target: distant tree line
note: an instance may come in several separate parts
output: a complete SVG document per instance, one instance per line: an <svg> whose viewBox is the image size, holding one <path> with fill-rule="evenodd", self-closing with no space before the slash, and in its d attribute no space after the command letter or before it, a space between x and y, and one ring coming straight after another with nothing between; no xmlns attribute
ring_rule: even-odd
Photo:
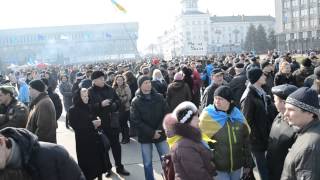
<svg viewBox="0 0 320 180"><path fill-rule="evenodd" d="M276 39L274 30L273 30L267 35L265 28L260 24L257 28L253 25L251 24L247 32L246 37L243 48L247 51L255 51L258 53L266 53L268 49L271 50L276 48Z"/></svg>

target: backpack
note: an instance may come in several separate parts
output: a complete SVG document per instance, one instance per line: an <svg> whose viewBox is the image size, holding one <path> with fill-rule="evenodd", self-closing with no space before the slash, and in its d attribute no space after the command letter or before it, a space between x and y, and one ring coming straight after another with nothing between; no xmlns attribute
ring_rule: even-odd
<svg viewBox="0 0 320 180"><path fill-rule="evenodd" d="M166 154L161 157L162 163L161 161L163 172L163 174L162 175L164 180L174 180L175 178L175 173L174 166L172 160L171 154Z"/></svg>

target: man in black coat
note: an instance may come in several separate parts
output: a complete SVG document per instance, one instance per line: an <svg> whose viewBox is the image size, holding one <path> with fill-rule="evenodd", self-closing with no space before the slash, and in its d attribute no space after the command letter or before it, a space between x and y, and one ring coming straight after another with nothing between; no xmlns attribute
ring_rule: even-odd
<svg viewBox="0 0 320 180"><path fill-rule="evenodd" d="M200 112L206 107L211 104L213 104L213 100L214 92L218 87L222 85L224 81L223 76L224 78L224 72L219 68L215 68L211 73L211 85L208 86L205 90L202 98L200 107L199 108L199 112Z"/></svg>
<svg viewBox="0 0 320 180"><path fill-rule="evenodd" d="M152 147L154 143L158 151L160 157L168 152L168 145L166 141L166 137L162 125L163 120L164 116L168 113L168 106L165 100L161 94L155 92L152 88L151 81L149 77L144 75L139 77L138 81L139 89L136 94L136 97L132 100L130 112L130 118L133 124L136 129L138 136L138 140L141 145L141 149L143 158L144 171L146 180L153 180L154 178L152 163Z"/></svg>
<svg viewBox="0 0 320 180"><path fill-rule="evenodd" d="M19 169L24 170L31 176L33 180L67 180L85 180L84 176L76 162L72 159L68 153L62 146L50 143L38 142L38 138L33 134L26 129L12 128L6 128L0 131L0 170L6 171L8 169Z"/></svg>
<svg viewBox="0 0 320 180"><path fill-rule="evenodd" d="M295 141L296 132L288 123L284 118L285 108L285 101L289 95L298 89L296 86L287 84L276 86L271 89L274 96L275 105L279 113L275 119L272 125L269 137L269 141L267 153L267 157L269 177L270 180L280 180L284 162L289 149Z"/></svg>
<svg viewBox="0 0 320 180"><path fill-rule="evenodd" d="M265 151L267 150L269 133L272 122L275 117L271 111L268 105L270 102L267 97L266 92L262 89L262 85L266 84L266 77L263 73L261 69L257 68L247 70L247 77L251 84L245 91L240 101L241 103L241 109L251 129L250 140L252 155L257 167L262 180L268 180L268 174L267 163L265 155Z"/></svg>
<svg viewBox="0 0 320 180"><path fill-rule="evenodd" d="M228 85L231 89L233 93L234 103L239 109L240 107L240 100L246 88L246 83L247 79L245 70L244 69L244 65L243 63L239 63L235 65L235 69L236 75L231 81Z"/></svg>
<svg viewBox="0 0 320 180"><path fill-rule="evenodd" d="M92 86L89 90L89 98L90 102L89 103L93 106L96 111L96 115L102 120L102 128L104 132L110 141L110 144L112 151L113 156L115 160L116 168L116 172L121 175L125 175L127 176L131 174L125 170L121 162L121 146L119 140L119 127L113 126L117 123L111 123L111 118L112 112L118 111L120 106L120 100L116 93L114 89L106 84L105 83L104 73L101 71L94 71L91 76ZM106 176L110 177L112 173L111 169L112 165L109 158L109 156L107 153L107 163L108 170Z"/></svg>

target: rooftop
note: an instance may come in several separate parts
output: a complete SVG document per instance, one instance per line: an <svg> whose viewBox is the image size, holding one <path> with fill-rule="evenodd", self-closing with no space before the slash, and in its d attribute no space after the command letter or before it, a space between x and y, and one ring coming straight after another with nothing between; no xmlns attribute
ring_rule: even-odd
<svg viewBox="0 0 320 180"><path fill-rule="evenodd" d="M248 22L265 21L275 21L275 18L271 16L247 16L240 15L236 16L213 16L210 18L211 22Z"/></svg>

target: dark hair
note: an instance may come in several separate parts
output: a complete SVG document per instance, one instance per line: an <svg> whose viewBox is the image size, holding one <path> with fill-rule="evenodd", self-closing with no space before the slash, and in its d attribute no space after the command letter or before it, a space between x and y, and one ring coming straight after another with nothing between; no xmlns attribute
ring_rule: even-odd
<svg viewBox="0 0 320 180"><path fill-rule="evenodd" d="M65 77L66 77L68 81L69 79L68 75L64 74L62 75L61 75L60 79L62 82L62 78Z"/></svg>
<svg viewBox="0 0 320 180"><path fill-rule="evenodd" d="M4 94L6 94L4 95L10 94L11 97L13 97L13 92L3 87L0 87L0 91Z"/></svg>
<svg viewBox="0 0 320 180"><path fill-rule="evenodd" d="M75 106L78 106L84 104L81 98L81 88L80 88L76 90L74 96L72 97L72 101Z"/></svg>
<svg viewBox="0 0 320 180"><path fill-rule="evenodd" d="M130 84L137 83L137 80L132 72L133 71L128 71L123 74L125 77L127 84L132 85Z"/></svg>

